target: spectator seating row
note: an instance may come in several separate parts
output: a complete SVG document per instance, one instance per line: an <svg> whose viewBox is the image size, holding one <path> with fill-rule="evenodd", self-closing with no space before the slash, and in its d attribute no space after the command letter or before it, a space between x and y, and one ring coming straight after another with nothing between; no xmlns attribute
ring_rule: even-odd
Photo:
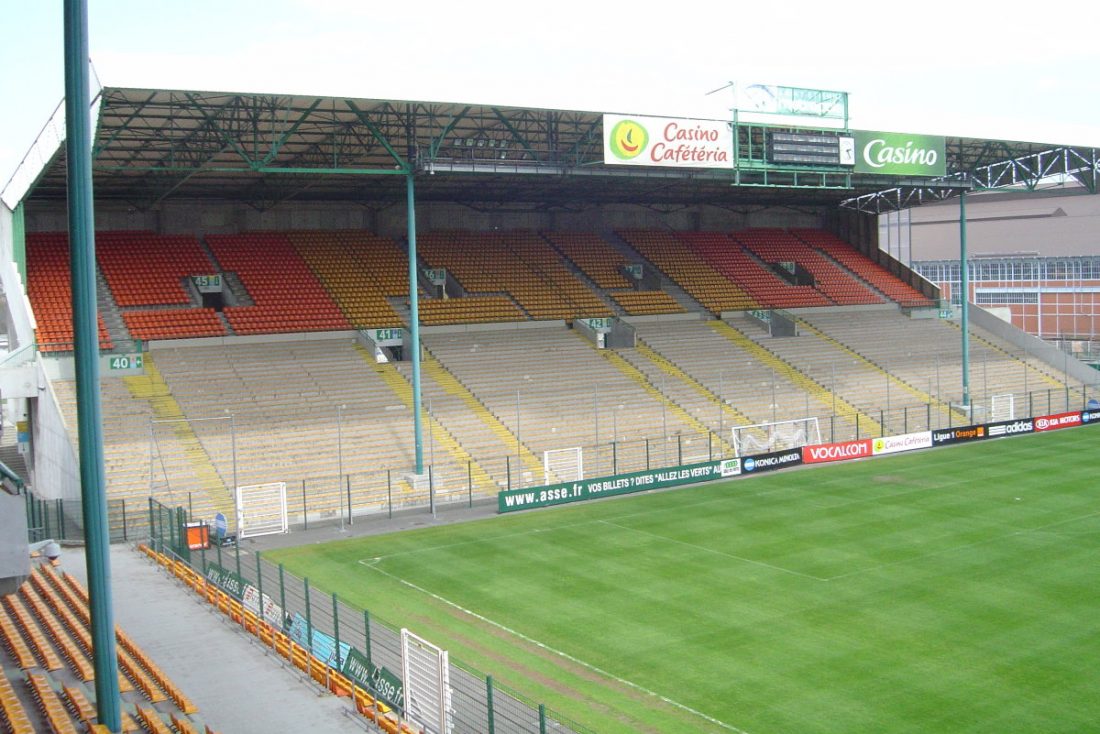
<svg viewBox="0 0 1100 734"><path fill-rule="evenodd" d="M872 261L835 235L822 230L812 229L794 229L791 234L799 238L809 246L823 252L903 307L927 307L935 305L933 301L916 289L896 277L880 265Z"/></svg>
<svg viewBox="0 0 1100 734"><path fill-rule="evenodd" d="M27 292L36 316L37 325L36 338L40 352L72 351L74 342L70 253L67 235L63 233L49 232L45 233L31 233L27 235ZM97 315L98 338L101 349L111 349L113 345L101 316Z"/></svg>
<svg viewBox="0 0 1100 734"><path fill-rule="evenodd" d="M529 317L536 320L610 316L612 310L565 267L553 250L531 231L509 231L478 232L456 230L429 233L418 240L419 253L431 267L449 270L469 294L499 294L503 291L510 295Z"/></svg>
<svg viewBox="0 0 1100 734"><path fill-rule="evenodd" d="M147 340L173 338L223 336L227 333L215 310L207 308L190 308L186 309L134 310L122 312L122 317L131 336L135 339Z"/></svg>
<svg viewBox="0 0 1100 734"><path fill-rule="evenodd" d="M96 233L96 259L118 307L165 305L189 305L192 299L183 284L189 276L213 274L214 268L195 237L190 235L162 235L147 231L105 231Z"/></svg>
<svg viewBox="0 0 1100 734"><path fill-rule="evenodd" d="M785 281L755 258L727 234L716 232L696 232L692 233L679 233L678 237L722 274L742 287L762 306L769 308L790 308L832 305L831 301L823 294L812 286L796 286Z"/></svg>
<svg viewBox="0 0 1100 734"><path fill-rule="evenodd" d="M271 650L297 668L319 686L338 697L352 699L357 711L388 734L422 734L421 730L408 724L386 704L369 693L326 661L315 656L306 648L296 643L288 634L274 627L185 563L142 544L138 549L155 562L173 574L176 578L247 633L255 636L264 647Z"/></svg>
<svg viewBox="0 0 1100 734"><path fill-rule="evenodd" d="M245 334L309 331L347 330L353 327L299 255L285 234L274 232L248 232L234 235L207 235L206 240L223 271L235 272L251 296L255 305L227 307L224 312L235 332Z"/></svg>
<svg viewBox="0 0 1100 734"><path fill-rule="evenodd" d="M382 328L403 326L402 320L386 298L393 297L408 298L408 277L407 258L393 241L363 230L339 230L335 231L293 231L287 233L287 237L339 306L349 321L357 328Z"/></svg>
<svg viewBox="0 0 1100 734"><path fill-rule="evenodd" d="M787 261L799 264L813 276L815 282L814 287L832 302L841 305L858 305L882 303L883 299L850 274L785 230L773 228L754 228L731 233L734 239L745 246L765 262L771 264Z"/></svg>
<svg viewBox="0 0 1100 734"><path fill-rule="evenodd" d="M60 733L107 730L97 721L97 712L85 692L91 689L94 674L87 591L69 574L60 575L46 564L35 566L29 578L15 593L4 596L0 605L0 663L0 729L21 734L45 731ZM199 732L200 724L192 718L198 709L145 653L117 626L119 689L122 695L122 730L128 732ZM26 697L21 700L13 682L25 681ZM141 705L137 697L154 706ZM11 658L3 660L5 651Z"/></svg>
<svg viewBox="0 0 1100 734"><path fill-rule="evenodd" d="M674 233L649 230L620 230L617 234L706 308L713 313L758 308L761 304L739 286L685 246Z"/></svg>

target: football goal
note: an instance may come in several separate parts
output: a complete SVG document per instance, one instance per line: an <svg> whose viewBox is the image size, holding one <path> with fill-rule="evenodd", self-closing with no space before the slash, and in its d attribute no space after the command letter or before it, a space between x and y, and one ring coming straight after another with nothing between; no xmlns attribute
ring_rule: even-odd
<svg viewBox="0 0 1100 734"><path fill-rule="evenodd" d="M822 443L818 418L812 417L771 422L734 427L731 429L733 445L737 456L744 456L765 453Z"/></svg>
<svg viewBox="0 0 1100 734"><path fill-rule="evenodd" d="M573 481L580 481L584 479L583 462L583 450L580 446L575 448L557 449L544 451L544 483L549 484Z"/></svg>
<svg viewBox="0 0 1100 734"><path fill-rule="evenodd" d="M452 711L448 653L406 629L401 629L401 642L405 714L407 719L428 734L451 734L452 724Z"/></svg>
<svg viewBox="0 0 1100 734"><path fill-rule="evenodd" d="M276 533L285 533L289 530L285 481L264 484L241 486L237 488L236 503L238 537L244 538Z"/></svg>
<svg viewBox="0 0 1100 734"><path fill-rule="evenodd" d="M990 417L992 422L1011 420L1015 420L1014 403L1014 395L1010 393L1008 394L1000 394L991 396Z"/></svg>

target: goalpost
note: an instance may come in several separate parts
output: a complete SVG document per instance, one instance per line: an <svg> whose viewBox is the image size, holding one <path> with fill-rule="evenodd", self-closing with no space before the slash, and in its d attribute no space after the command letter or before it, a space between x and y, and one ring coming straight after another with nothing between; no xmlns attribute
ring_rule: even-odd
<svg viewBox="0 0 1100 734"><path fill-rule="evenodd" d="M276 533L286 533L289 529L285 481L264 484L239 486L236 495L237 529L239 538L243 538Z"/></svg>
<svg viewBox="0 0 1100 734"><path fill-rule="evenodd" d="M1010 393L1008 394L1000 394L991 396L990 417L992 422L1011 420L1015 420L1014 403L1014 395Z"/></svg>
<svg viewBox="0 0 1100 734"><path fill-rule="evenodd" d="M731 429L732 441L736 456L742 456L777 451L809 445L822 443L818 417L812 417L762 423L743 426L736 426Z"/></svg>
<svg viewBox="0 0 1100 734"><path fill-rule="evenodd" d="M544 483L548 484L583 480L584 476L583 465L583 451L581 447L558 449L544 451Z"/></svg>
<svg viewBox="0 0 1100 734"><path fill-rule="evenodd" d="M452 708L448 653L438 647L403 628L401 634L402 667L405 708L405 718L428 734L450 734L452 729Z"/></svg>

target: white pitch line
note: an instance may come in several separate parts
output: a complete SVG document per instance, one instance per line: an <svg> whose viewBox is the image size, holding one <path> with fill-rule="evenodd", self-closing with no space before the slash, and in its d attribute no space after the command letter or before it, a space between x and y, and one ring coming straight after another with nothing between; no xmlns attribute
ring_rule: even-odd
<svg viewBox="0 0 1100 734"><path fill-rule="evenodd" d="M677 544L713 554L719 555L746 563L761 566L776 571L820 582L828 581L828 579L744 557L673 538L644 530L630 527L604 520L600 522L617 528L641 534L668 542Z"/></svg>
<svg viewBox="0 0 1100 734"><path fill-rule="evenodd" d="M378 558L364 564L365 558L357 562L364 566L451 607L484 623L490 625L537 647L583 667L593 672L652 697L736 734L749 734L744 730L740 729L628 680L615 675L562 651L556 649L460 605L439 595L380 568L376 565Z"/></svg>

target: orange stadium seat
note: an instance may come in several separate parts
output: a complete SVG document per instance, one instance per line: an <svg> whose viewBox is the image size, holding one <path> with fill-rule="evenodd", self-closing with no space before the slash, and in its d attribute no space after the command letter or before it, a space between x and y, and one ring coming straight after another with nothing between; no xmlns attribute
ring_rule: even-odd
<svg viewBox="0 0 1100 734"><path fill-rule="evenodd" d="M773 264L785 261L794 262L801 266L813 276L815 289L822 295L822 303L806 303L801 305L854 305L882 303L883 299L856 278L785 230L772 228L755 228L730 233L732 238L765 263Z"/></svg>
<svg viewBox="0 0 1100 734"><path fill-rule="evenodd" d="M821 230L805 229L796 229L791 232L807 245L839 263L892 300L905 307L927 307L935 305L932 300L916 289L896 277L880 265L872 261L835 235Z"/></svg>
<svg viewBox="0 0 1100 734"><path fill-rule="evenodd" d="M286 234L275 232L250 232L234 235L207 235L206 240L224 271L236 272L256 305L228 307L223 311L236 333L244 334L344 330L353 329L352 325L293 246Z"/></svg>

